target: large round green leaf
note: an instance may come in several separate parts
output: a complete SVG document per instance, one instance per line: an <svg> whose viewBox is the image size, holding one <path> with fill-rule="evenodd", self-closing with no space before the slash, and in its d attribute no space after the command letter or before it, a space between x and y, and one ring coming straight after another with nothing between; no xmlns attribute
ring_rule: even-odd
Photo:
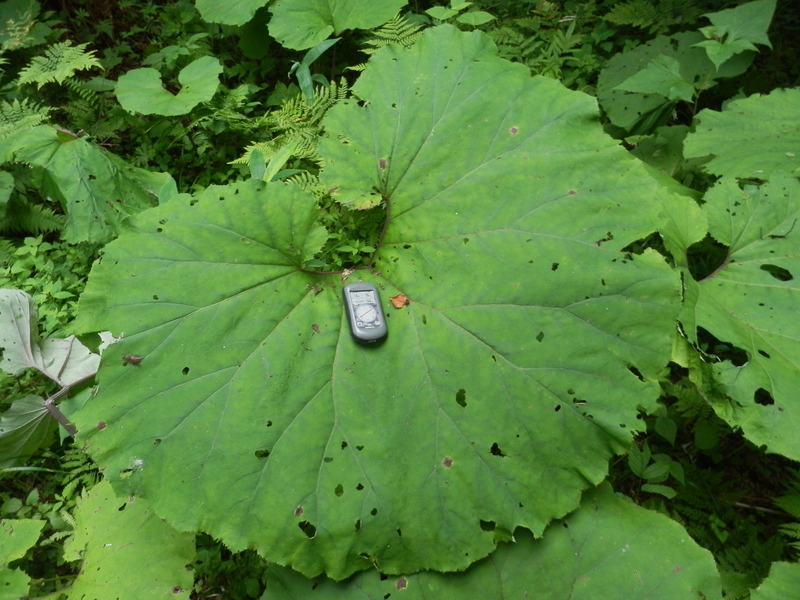
<svg viewBox="0 0 800 600"><path fill-rule="evenodd" d="M588 492L580 509L549 526L540 540L533 540L527 532L519 532L513 544L503 544L490 556L463 573L444 574L427 572L388 578L373 571L360 574L346 582L335 583L323 577L310 580L284 568L270 567L264 600L385 600L396 595L406 600L464 600L495 600L505 598L534 598L538 600L608 600L631 599L666 600L701 598L708 600L721 598L719 578L713 557L708 551L698 546L681 526L667 517L638 507L628 499L617 495L605 484L602 488Z"/></svg>
<svg viewBox="0 0 800 600"><path fill-rule="evenodd" d="M127 72L119 78L116 88L117 98L124 109L131 113L152 114L171 116L186 114L199 104L211 100L219 85L219 77L223 69L218 59L206 56L197 59L182 69L178 75L178 80L182 87L176 95L163 87L160 74L156 69L150 68L135 69Z"/></svg>
<svg viewBox="0 0 800 600"><path fill-rule="evenodd" d="M354 90L364 103L339 106L324 122L330 136L321 146L328 185L340 199L363 202L375 187L386 198L387 224L373 268L349 275L381 286L389 327L389 339L379 347L360 347L350 338L341 303L342 276L313 274L301 267L322 245L313 198L286 184L254 182L211 189L189 202L176 199L133 220L129 231L108 247L81 300L78 329L123 332L126 339L105 351L98 394L74 420L108 477L143 493L177 529L207 530L235 549L253 545L269 559L313 576L323 571L338 579L375 564L386 573L462 569L493 550L496 540L520 525L540 535L547 523L577 507L583 489L604 479L609 458L627 448L640 406L653 402L659 391L652 378L669 360L671 333L679 301L677 278L655 252L633 257L621 249L652 231L659 209L657 186L634 159L601 132L593 99L497 58L487 37L444 27L428 31L411 50L387 48L377 53ZM389 298L402 292L411 303L390 309ZM122 353L145 356L139 365L123 364Z"/></svg>
<svg viewBox="0 0 800 600"><path fill-rule="evenodd" d="M274 14L269 26L270 34L285 47L300 50L313 47L333 34L338 35L347 29L367 29L377 27L389 21L406 4L408 0L278 0L268 9Z"/></svg>

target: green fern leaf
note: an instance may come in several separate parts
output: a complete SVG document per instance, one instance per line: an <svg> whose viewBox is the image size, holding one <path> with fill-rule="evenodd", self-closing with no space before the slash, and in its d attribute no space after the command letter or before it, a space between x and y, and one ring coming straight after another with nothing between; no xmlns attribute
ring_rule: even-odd
<svg viewBox="0 0 800 600"><path fill-rule="evenodd" d="M629 0L615 6L604 18L609 22L619 25L627 25L647 30L652 33L663 33L672 26L678 24L686 25L696 20L703 11L693 0L662 0L655 2L648 0Z"/></svg>
<svg viewBox="0 0 800 600"><path fill-rule="evenodd" d="M421 25L408 21L405 16L398 14L392 19L380 27L372 31L364 42L365 47L361 51L367 54L373 54L379 49L388 45L399 45L405 48L411 47L417 40L421 34L422 29Z"/></svg>
<svg viewBox="0 0 800 600"><path fill-rule="evenodd" d="M36 235L49 232L60 231L64 227L66 220L64 216L56 214L51 208L40 205L22 201L17 197L12 196L5 215L0 221L0 233L6 234L11 233L31 233Z"/></svg>
<svg viewBox="0 0 800 600"><path fill-rule="evenodd" d="M659 18L659 12L654 4L646 0L628 0L628 1L617 5L605 16L605 20L618 25L626 25L641 28L647 28Z"/></svg>
<svg viewBox="0 0 800 600"><path fill-rule="evenodd" d="M101 66L93 51L86 51L87 44L72 46L70 41L53 44L46 50L44 56L38 56L33 58L28 66L21 70L17 84L36 83L39 89L46 83L55 82L62 84L68 79L74 76L77 71L90 69Z"/></svg>
<svg viewBox="0 0 800 600"><path fill-rule="evenodd" d="M257 148L262 152L266 161L271 160L279 149L290 144L296 144L292 157L319 163L319 157L317 153L317 140L321 130L320 122L330 107L347 97L350 89L343 78L338 84L333 82L327 87L317 87L310 103L301 93L285 101L280 108L265 117L267 128L273 133L273 137L267 141L253 143L248 146L244 155L231 163L234 164L249 164L250 153Z"/></svg>
<svg viewBox="0 0 800 600"><path fill-rule="evenodd" d="M49 113L52 109L49 107L41 107L26 100L15 100L12 102L4 101L0 101L0 140L4 139L14 133L21 130L30 128L40 124L48 120Z"/></svg>

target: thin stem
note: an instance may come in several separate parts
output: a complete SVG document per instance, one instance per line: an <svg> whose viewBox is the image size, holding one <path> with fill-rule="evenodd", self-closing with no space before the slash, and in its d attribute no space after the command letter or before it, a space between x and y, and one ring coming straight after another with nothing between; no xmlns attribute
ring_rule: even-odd
<svg viewBox="0 0 800 600"><path fill-rule="evenodd" d="M56 420L60 424L61 424L70 435L75 436L78 431L65 415L63 414L55 403L56 400L69 392L71 388L94 377L97 373L93 373L65 386L55 394L49 397L44 403L45 408Z"/></svg>

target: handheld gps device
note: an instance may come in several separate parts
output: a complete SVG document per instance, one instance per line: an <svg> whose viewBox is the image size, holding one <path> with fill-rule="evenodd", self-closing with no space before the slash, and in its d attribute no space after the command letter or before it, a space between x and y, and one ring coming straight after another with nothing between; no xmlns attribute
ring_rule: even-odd
<svg viewBox="0 0 800 600"><path fill-rule="evenodd" d="M383 312L377 287L373 284L364 282L346 284L342 291L345 309L349 323L352 337L358 342L364 344L371 344L381 342L387 335L386 319Z"/></svg>

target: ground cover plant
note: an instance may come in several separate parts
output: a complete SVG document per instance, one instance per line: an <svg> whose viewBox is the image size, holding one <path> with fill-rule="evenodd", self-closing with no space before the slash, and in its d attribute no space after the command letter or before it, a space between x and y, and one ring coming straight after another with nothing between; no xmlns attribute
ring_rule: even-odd
<svg viewBox="0 0 800 600"><path fill-rule="evenodd" d="M775 89L750 73L795 24L785 6L774 1L698 3L577 2L423 3L308 0L235 3L80 3L77 8L16 0L2 3L4 80L0 137L4 268L0 320L5 411L1 420L3 581L12 596L118 598L506 597L772 598L797 581L800 532L800 446L792 428L800 354L797 326L797 88ZM378 285L390 336L377 347L352 341L340 298L343 283L361 280Z"/></svg>

